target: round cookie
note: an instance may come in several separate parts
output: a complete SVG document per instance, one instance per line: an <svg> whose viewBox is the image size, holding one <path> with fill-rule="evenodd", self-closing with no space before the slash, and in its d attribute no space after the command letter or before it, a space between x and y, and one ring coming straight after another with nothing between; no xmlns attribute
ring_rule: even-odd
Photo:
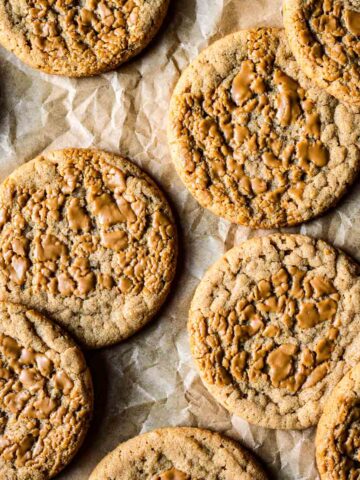
<svg viewBox="0 0 360 480"><path fill-rule="evenodd" d="M345 106L309 81L299 68L288 47L283 30L265 28L238 32L230 35L210 46L183 73L172 96L168 127L168 137L173 160L183 182L201 205L232 222L258 228L270 228L298 224L324 212L344 194L359 171L360 155L358 146L360 111Z"/></svg>
<svg viewBox="0 0 360 480"><path fill-rule="evenodd" d="M141 478L147 480L266 480L266 476L249 452L235 442L219 434L206 430L195 428L178 427L180 428L164 428L140 435L120 445L100 462L91 475L89 480L138 480L141 471Z"/></svg>
<svg viewBox="0 0 360 480"><path fill-rule="evenodd" d="M192 353L205 386L225 408L252 423L266 427L284 429L303 429L317 423L328 395L349 367L360 360L360 287L359 266L340 251L322 241L299 235L276 234L249 240L227 252L205 275L197 289L192 302L189 317L189 330Z"/></svg>
<svg viewBox="0 0 360 480"><path fill-rule="evenodd" d="M323 414L320 419L317 430L316 439L316 454L317 464L321 480L354 480L358 479L360 475L359 452L360 433L359 429L360 407L360 363L349 372L334 389L325 405Z"/></svg>
<svg viewBox="0 0 360 480"><path fill-rule="evenodd" d="M360 5L358 0L284 0L283 13L285 27L291 48L300 66L310 78L336 98L360 107Z"/></svg>
<svg viewBox="0 0 360 480"><path fill-rule="evenodd" d="M15 0L0 0L0 44L20 58L24 63L47 73L77 77L94 75L114 69L136 55L145 48L158 31L165 17L170 0L86 0L82 2L66 2L62 0L38 0L19 2Z"/></svg>
<svg viewBox="0 0 360 480"><path fill-rule="evenodd" d="M79 448L88 429L92 412L93 396L91 377L80 349L64 334L60 328L35 311L23 306L0 301L0 399L1 421L0 456L0 478L8 480L46 480L53 477L69 463Z"/></svg>
<svg viewBox="0 0 360 480"><path fill-rule="evenodd" d="M94 348L115 343L128 337L144 326L157 312L167 296L176 269L177 241L173 216L164 195L150 178L133 163L123 158L106 152L84 149L67 149L45 153L15 170L0 187L0 299L21 303L48 315L65 328L84 346Z"/></svg>

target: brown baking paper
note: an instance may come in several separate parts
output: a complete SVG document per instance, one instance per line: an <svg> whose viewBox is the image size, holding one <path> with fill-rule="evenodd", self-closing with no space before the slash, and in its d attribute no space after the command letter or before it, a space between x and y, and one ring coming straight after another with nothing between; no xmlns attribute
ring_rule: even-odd
<svg viewBox="0 0 360 480"><path fill-rule="evenodd" d="M171 8L167 21L156 39L142 55L117 71L92 78L75 80L46 75L30 69L4 50L0 50L0 175L2 179L17 166L45 150L70 146L102 148L125 155L144 168L162 187L174 206L180 229L180 248L179 271L168 302L150 326L121 345L87 354L95 385L95 414L91 429L83 447L71 464L58 478L72 480L86 479L99 460L120 442L138 434L158 427L183 425L207 427L231 435L253 449L267 464L275 479L317 480L314 458L314 432L273 431L254 427L237 417L229 415L207 392L200 381L191 359L186 328L188 309L194 290L206 269L228 249L248 237L267 233L232 225L202 209L182 185L171 163L166 137L166 116L172 90L182 70L202 49L214 40L237 29L263 25L281 26L281 0L171 0ZM357 244L360 235L360 189L356 185L337 208L321 218L291 231L299 231L328 240L359 259Z"/></svg>

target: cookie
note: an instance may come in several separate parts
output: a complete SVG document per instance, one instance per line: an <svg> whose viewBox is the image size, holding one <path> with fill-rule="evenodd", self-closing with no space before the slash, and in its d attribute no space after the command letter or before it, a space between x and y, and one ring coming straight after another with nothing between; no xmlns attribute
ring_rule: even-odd
<svg viewBox="0 0 360 480"><path fill-rule="evenodd" d="M252 456L235 442L219 434L196 428L166 428L153 431L136 437L120 445L103 459L90 476L90 480L137 480L141 478L146 480L265 480L266 476Z"/></svg>
<svg viewBox="0 0 360 480"><path fill-rule="evenodd" d="M47 315L69 331L78 342L89 348L102 347L125 339L143 327L158 311L169 291L176 267L177 241L172 212L163 194L151 179L138 167L122 157L96 150L68 149L45 153L15 170L0 187L0 300L18 302Z"/></svg>
<svg viewBox="0 0 360 480"><path fill-rule="evenodd" d="M39 313L24 306L4 302L0 302L0 400L1 422L0 453L0 478L8 480L46 480L53 477L68 464L80 446L88 429L92 412L93 396L91 377L80 349L55 325Z"/></svg>
<svg viewBox="0 0 360 480"><path fill-rule="evenodd" d="M209 47L183 73L172 96L168 126L168 138L175 167L186 186L202 206L232 222L258 228L270 228L297 224L317 216L334 204L344 194L359 171L360 155L358 146L360 111L345 106L310 82L300 70L288 47L283 30L267 28L243 31L228 36Z"/></svg>
<svg viewBox="0 0 360 480"><path fill-rule="evenodd" d="M320 419L316 436L316 458L321 480L355 480L360 478L359 451L360 434L359 429L360 407L360 363L349 372L334 389L325 405L323 414Z"/></svg>
<svg viewBox="0 0 360 480"><path fill-rule="evenodd" d="M342 252L322 241L299 235L277 234L249 240L227 252L205 275L197 289L192 302L189 317L189 328L192 353L205 386L225 408L252 423L270 428L291 429L303 429L317 423L325 401L332 389L349 367L360 359L360 287L359 266Z"/></svg>
<svg viewBox="0 0 360 480"><path fill-rule="evenodd" d="M350 104L360 107L360 5L358 0L284 0L283 13L285 27L291 48L300 66L311 79L335 97Z"/></svg>
<svg viewBox="0 0 360 480"><path fill-rule="evenodd" d="M165 17L170 0L87 0L83 2L68 2L61 0L38 0L19 2L15 0L0 0L0 44L20 58L25 63L46 73L78 77L94 75L114 69L136 55L145 48L158 31Z"/></svg>

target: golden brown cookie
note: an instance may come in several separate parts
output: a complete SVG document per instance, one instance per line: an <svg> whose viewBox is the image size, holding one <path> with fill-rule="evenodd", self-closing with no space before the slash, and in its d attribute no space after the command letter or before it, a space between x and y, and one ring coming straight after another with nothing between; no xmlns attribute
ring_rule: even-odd
<svg viewBox="0 0 360 480"><path fill-rule="evenodd" d="M93 398L91 378L80 349L64 334L60 328L35 311L23 306L0 301L0 423L1 427L0 446L0 478L6 480L46 480L53 477L69 463L80 446L88 429L92 412Z"/></svg>
<svg viewBox="0 0 360 480"><path fill-rule="evenodd" d="M320 419L316 436L316 458L321 480L356 480L360 478L359 448L360 440L359 420L360 416L360 363L346 375L334 389L327 401L324 408L324 412Z"/></svg>
<svg viewBox="0 0 360 480"><path fill-rule="evenodd" d="M12 173L0 187L0 299L21 303L48 315L68 330L83 345L94 348L115 343L128 337L141 328L152 318L165 300L175 273L177 249L176 231L171 210L163 194L151 179L137 166L121 157L105 152L86 149L67 149L46 153L23 165Z"/></svg>
<svg viewBox="0 0 360 480"><path fill-rule="evenodd" d="M310 78L336 98L360 107L360 4L358 0L284 0L283 13L285 27L291 48L300 66Z"/></svg>
<svg viewBox="0 0 360 480"><path fill-rule="evenodd" d="M47 73L77 77L93 75L114 69L137 54L146 47L157 32L167 12L169 0L86 0L82 2L67 2L63 0L26 0L19 2L15 0L0 0L0 43L31 67L39 69Z"/></svg>
<svg viewBox="0 0 360 480"><path fill-rule="evenodd" d="M303 429L317 423L329 393L351 365L360 360L360 287L359 266L343 253L323 241L299 235L276 234L249 240L230 250L208 271L197 288L190 309L189 328L192 353L205 386L225 408L252 423L271 428L290 429Z"/></svg>
<svg viewBox="0 0 360 480"><path fill-rule="evenodd" d="M266 476L252 456L243 448L235 442L221 435L203 429L182 427L184 428L164 428L141 435L121 444L112 452L105 457L95 469L91 475L89 480L152 480L266 480Z"/></svg>
<svg viewBox="0 0 360 480"><path fill-rule="evenodd" d="M184 183L201 205L232 222L255 227L270 228L298 224L322 213L338 201L348 188L359 171L360 157L358 142L360 131L360 111L343 105L309 81L299 68L289 49L283 30L269 28L243 31L228 36L210 46L183 73L175 89L171 102L168 130L168 135L173 161Z"/></svg>

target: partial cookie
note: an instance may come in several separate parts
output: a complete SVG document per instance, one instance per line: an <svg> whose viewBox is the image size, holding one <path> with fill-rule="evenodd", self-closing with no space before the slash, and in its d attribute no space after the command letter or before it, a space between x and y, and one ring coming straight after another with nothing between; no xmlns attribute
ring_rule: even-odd
<svg viewBox="0 0 360 480"><path fill-rule="evenodd" d="M221 435L205 430L194 428L164 428L141 435L121 444L112 452L105 457L95 469L88 480L136 480L140 478L146 480L266 480L266 476L252 456L235 442Z"/></svg>
<svg viewBox="0 0 360 480"><path fill-rule="evenodd" d="M82 344L88 347L99 347L115 343L128 337L144 326L157 312L167 296L175 272L177 249L176 232L172 212L163 194L151 179L137 166L121 157L100 151L75 149L68 149L43 154L14 171L0 187L0 299L18 302L47 314L68 330Z"/></svg>
<svg viewBox="0 0 360 480"><path fill-rule="evenodd" d="M83 2L67 2L59 0L38 0L19 2L15 0L0 0L0 44L20 58L24 63L48 73L76 77L93 75L114 69L143 50L155 35L163 22L169 5L169 0L87 0Z"/></svg>
<svg viewBox="0 0 360 480"><path fill-rule="evenodd" d="M320 419L316 436L316 458L321 480L355 480L360 478L359 447L360 441L359 419L360 417L360 363L355 368L348 373L335 388L325 405L324 412Z"/></svg>
<svg viewBox="0 0 360 480"><path fill-rule="evenodd" d="M53 477L68 464L80 446L88 429L92 412L93 396L91 377L80 349L59 328L37 312L20 305L0 302L0 396L1 426L0 449L0 478L8 480L46 480Z"/></svg>
<svg viewBox="0 0 360 480"><path fill-rule="evenodd" d="M328 395L349 367L360 360L360 287L359 266L343 253L322 241L299 235L282 235L278 234L249 240L227 252L205 275L198 287L192 301L189 318L189 328L192 353L205 386L224 407L252 423L271 428L290 429L303 429L317 423Z"/></svg>
<svg viewBox="0 0 360 480"><path fill-rule="evenodd" d="M360 111L345 106L309 81L299 68L288 47L284 32L277 29L258 29L235 33L215 43L203 52L182 75L175 89L171 102L168 130L168 135L173 161L184 183L201 205L232 222L255 227L270 228L298 224L322 213L339 200L357 175L360 165L358 142L360 131Z"/></svg>
<svg viewBox="0 0 360 480"><path fill-rule="evenodd" d="M335 97L354 105L360 106L360 6L359 0L284 0L283 13L285 28L293 52L300 66L309 77Z"/></svg>

